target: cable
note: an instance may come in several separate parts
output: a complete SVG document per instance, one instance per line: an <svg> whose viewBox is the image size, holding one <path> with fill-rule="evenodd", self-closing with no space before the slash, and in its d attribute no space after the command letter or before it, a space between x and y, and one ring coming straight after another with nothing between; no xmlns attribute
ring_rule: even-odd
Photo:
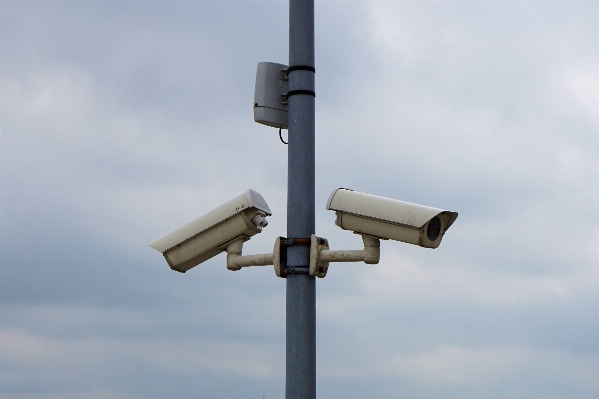
<svg viewBox="0 0 599 399"><path fill-rule="evenodd" d="M285 142L282 137L282 129L280 126L279 131L279 135L281 142L287 145L288 143L289 142Z"/></svg>

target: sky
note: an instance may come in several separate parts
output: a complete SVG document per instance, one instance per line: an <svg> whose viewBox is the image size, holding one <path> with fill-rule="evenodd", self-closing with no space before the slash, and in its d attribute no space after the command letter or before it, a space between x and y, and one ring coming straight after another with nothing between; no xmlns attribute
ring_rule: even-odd
<svg viewBox="0 0 599 399"><path fill-rule="evenodd" d="M393 241L382 241L380 264L332 264L326 278L317 280L317 397L331 399L386 398L544 398L599 398L599 23L599 2L585 1L316 1L316 234L327 238L332 249L360 249L361 238L334 225L335 215L324 208L330 192L339 187L455 211L460 215L435 251ZM3 399L152 399L156 398L283 399L285 379L285 283L270 266L228 271L222 254L183 274L171 271L161 255L146 244L251 188L263 195L273 212L268 228L244 245L244 254L267 253L286 231L287 150L275 129L254 123L252 108L256 66L261 61L288 63L288 4L284 1L0 1L0 393Z"/></svg>

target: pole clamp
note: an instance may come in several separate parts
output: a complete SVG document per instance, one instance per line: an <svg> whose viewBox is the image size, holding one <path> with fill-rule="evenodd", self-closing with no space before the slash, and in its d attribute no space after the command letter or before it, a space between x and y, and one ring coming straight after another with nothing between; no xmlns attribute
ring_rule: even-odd
<svg viewBox="0 0 599 399"><path fill-rule="evenodd" d="M278 237L275 242L275 246L273 252L273 262L276 276L284 278L291 274L309 274L310 269L309 265L287 266L287 248L290 247L302 246L309 247L311 246L311 238L296 238Z"/></svg>
<svg viewBox="0 0 599 399"><path fill-rule="evenodd" d="M285 76L286 81L290 72L297 71L307 71L315 73L315 67L311 66L303 65L294 65L296 66L291 66L284 70ZM309 95L315 98L315 92L311 90L290 90L285 96L285 103L287 103L289 98L294 95Z"/></svg>

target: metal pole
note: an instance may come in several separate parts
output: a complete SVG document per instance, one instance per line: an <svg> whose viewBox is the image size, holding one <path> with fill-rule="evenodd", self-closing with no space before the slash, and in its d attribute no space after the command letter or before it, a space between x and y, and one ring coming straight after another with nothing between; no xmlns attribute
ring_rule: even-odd
<svg viewBox="0 0 599 399"><path fill-rule="evenodd" d="M315 73L304 67L314 67L314 0L289 0L289 64L290 68L288 85L290 93L300 89L299 93L288 97L288 168L287 237L292 238L307 238L315 233L315 97L305 92L315 92ZM316 319L315 278L308 275L309 261L309 247L301 246L287 247L287 266L296 272L287 275L286 312L286 399L316 399Z"/></svg>

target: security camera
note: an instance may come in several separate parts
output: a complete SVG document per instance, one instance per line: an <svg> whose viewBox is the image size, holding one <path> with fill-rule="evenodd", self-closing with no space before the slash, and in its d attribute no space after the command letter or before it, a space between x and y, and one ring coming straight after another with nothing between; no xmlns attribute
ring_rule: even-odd
<svg viewBox="0 0 599 399"><path fill-rule="evenodd" d="M366 194L343 188L338 188L332 192L328 200L326 208L335 211L337 216L335 224L343 229L353 231L359 234L405 242L427 248L437 248L444 234L457 218L458 214L454 212L377 196Z"/></svg>
<svg viewBox="0 0 599 399"><path fill-rule="evenodd" d="M272 215L271 210L262 196L257 192L250 189L239 196L150 243L149 246L162 253L171 269L183 273L192 268L226 250L233 241L243 243L262 230L268 224L266 217ZM237 244L240 254L242 248Z"/></svg>

